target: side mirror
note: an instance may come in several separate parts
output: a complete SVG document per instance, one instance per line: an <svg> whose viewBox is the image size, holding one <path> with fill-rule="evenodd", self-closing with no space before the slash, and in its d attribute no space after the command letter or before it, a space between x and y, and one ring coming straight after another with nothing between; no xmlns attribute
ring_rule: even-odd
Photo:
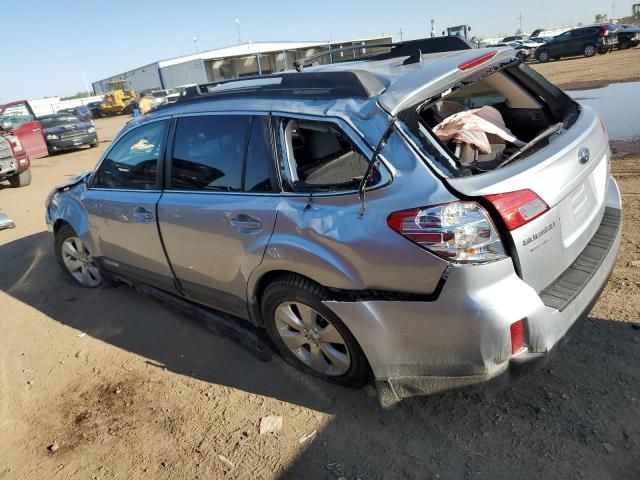
<svg viewBox="0 0 640 480"><path fill-rule="evenodd" d="M0 230L15 228L15 223L5 214L1 212L0 213Z"/></svg>
<svg viewBox="0 0 640 480"><path fill-rule="evenodd" d="M13 126L13 125L11 122L7 121L3 121L1 122L0 123L0 127L5 130L10 131L8 130L12 130Z"/></svg>

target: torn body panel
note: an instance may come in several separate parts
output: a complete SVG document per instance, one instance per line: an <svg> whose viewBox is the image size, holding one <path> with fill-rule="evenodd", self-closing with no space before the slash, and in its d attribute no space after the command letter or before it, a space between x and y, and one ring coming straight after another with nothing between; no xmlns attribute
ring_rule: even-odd
<svg viewBox="0 0 640 480"><path fill-rule="evenodd" d="M379 388L382 403L391 404L407 396L430 394L453 389L483 384L512 370L526 371L527 365L540 362L564 342L570 329L589 312L605 285L614 266L621 239L621 205L619 192L613 181L607 199L608 214L601 227L608 231L606 236L594 236L594 246L603 250L589 277L568 303L559 309L549 306L533 288L516 275L511 262L507 260L484 265L453 266L438 298L432 302L382 301L349 302L331 301L325 302L350 328L366 354ZM510 325L524 319L526 348L512 356L511 352Z"/></svg>

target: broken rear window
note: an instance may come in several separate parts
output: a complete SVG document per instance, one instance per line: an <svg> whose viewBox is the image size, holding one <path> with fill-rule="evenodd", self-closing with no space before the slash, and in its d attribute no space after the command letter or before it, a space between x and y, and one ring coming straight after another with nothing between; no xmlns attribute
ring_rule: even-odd
<svg viewBox="0 0 640 480"><path fill-rule="evenodd" d="M567 96L525 65L517 64L486 75L478 74L448 89L440 95L404 112L400 116L414 141L427 157L447 176L473 175L496 169L523 158L547 145L554 135L559 135L573 123L579 107Z"/></svg>

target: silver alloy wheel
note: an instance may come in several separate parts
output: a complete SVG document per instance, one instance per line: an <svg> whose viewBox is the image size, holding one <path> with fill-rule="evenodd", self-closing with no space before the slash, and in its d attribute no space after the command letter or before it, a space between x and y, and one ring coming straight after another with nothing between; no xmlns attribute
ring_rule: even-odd
<svg viewBox="0 0 640 480"><path fill-rule="evenodd" d="M595 55L596 51L596 47L592 45L588 45L587 47L586 45L584 52L585 56L591 56Z"/></svg>
<svg viewBox="0 0 640 480"><path fill-rule="evenodd" d="M350 355L345 340L336 328L316 310L300 302L286 302L279 305L275 311L275 324L280 337L292 353L303 363L319 373L329 376L338 376L344 374L349 370L351 363Z"/></svg>
<svg viewBox="0 0 640 480"><path fill-rule="evenodd" d="M549 60L549 53L545 51L542 51L538 56L538 60L541 62L545 62Z"/></svg>
<svg viewBox="0 0 640 480"><path fill-rule="evenodd" d="M62 258L65 265L70 274L83 286L90 287L96 287L102 282L102 278L100 272L83 242L80 238L72 236L64 240L62 247Z"/></svg>

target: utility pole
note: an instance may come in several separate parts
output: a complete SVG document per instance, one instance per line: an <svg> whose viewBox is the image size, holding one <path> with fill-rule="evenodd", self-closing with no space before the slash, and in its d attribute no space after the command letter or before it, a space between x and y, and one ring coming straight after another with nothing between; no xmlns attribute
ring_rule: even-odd
<svg viewBox="0 0 640 480"><path fill-rule="evenodd" d="M404 33L401 27L398 33L398 34L400 37L400 43L404 42L403 41L403 35Z"/></svg>
<svg viewBox="0 0 640 480"><path fill-rule="evenodd" d="M430 22L431 26L431 30L430 34L431 38L435 38L436 34L435 27L435 19L431 19Z"/></svg>
<svg viewBox="0 0 640 480"><path fill-rule="evenodd" d="M235 22L236 22L238 37L238 43L242 43L241 36L240 23L239 18L236 18Z"/></svg>
<svg viewBox="0 0 640 480"><path fill-rule="evenodd" d="M611 21L613 21L615 18L615 3L612 3L611 7L612 13Z"/></svg>
<svg viewBox="0 0 640 480"><path fill-rule="evenodd" d="M89 88L89 86L86 75L86 71L83 70L82 75L83 73L83 77L85 88L85 89L88 95L91 95L91 91Z"/></svg>
<svg viewBox="0 0 640 480"><path fill-rule="evenodd" d="M522 27L522 23L523 17L521 13L520 14L518 18L519 22L519 32L522 33L523 33Z"/></svg>
<svg viewBox="0 0 640 480"><path fill-rule="evenodd" d="M195 52L198 53L198 38L195 36L193 36L192 39L193 42L195 47Z"/></svg>

